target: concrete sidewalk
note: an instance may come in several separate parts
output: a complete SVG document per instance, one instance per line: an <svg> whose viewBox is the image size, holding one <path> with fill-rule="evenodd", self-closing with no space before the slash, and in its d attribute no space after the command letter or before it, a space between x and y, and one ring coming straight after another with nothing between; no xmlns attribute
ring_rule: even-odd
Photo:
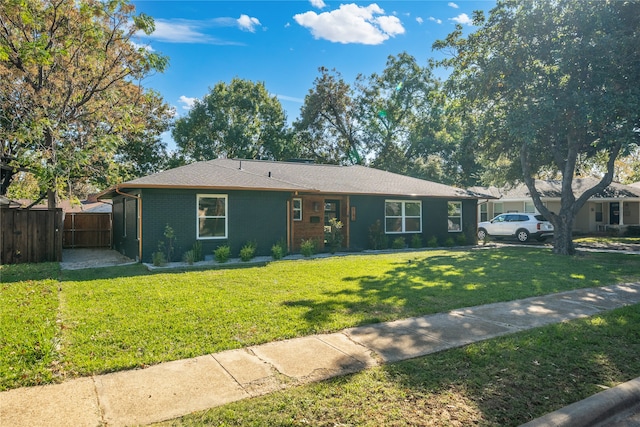
<svg viewBox="0 0 640 427"><path fill-rule="evenodd" d="M0 393L0 426L121 426L150 424L239 400L311 382L351 373L382 364L408 359L552 323L595 315L600 312L640 302L640 282L579 290L520 300L459 309L445 313L347 329L338 333L312 336L277 342L156 365L146 369L126 371L69 381L61 384L17 389ZM604 411L613 412L608 399L601 405L592 403L580 409L584 420L584 410L591 411L585 419L603 418ZM633 396L626 395L626 406L640 402L636 387L628 387ZM542 421L535 426L554 425L553 420L546 424ZM585 426L571 422L563 425Z"/></svg>

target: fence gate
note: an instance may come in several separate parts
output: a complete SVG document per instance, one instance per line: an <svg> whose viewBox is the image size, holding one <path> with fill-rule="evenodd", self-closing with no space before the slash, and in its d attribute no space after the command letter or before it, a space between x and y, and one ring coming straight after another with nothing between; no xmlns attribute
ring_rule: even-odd
<svg viewBox="0 0 640 427"><path fill-rule="evenodd" d="M60 262L62 257L62 235L61 230L63 213L61 209L49 210L38 210L18 209L2 207L0 211L0 264L28 263L41 262Z"/></svg>
<svg viewBox="0 0 640 427"><path fill-rule="evenodd" d="M65 214L64 223L63 248L111 248L111 230L112 222L110 213L71 212Z"/></svg>

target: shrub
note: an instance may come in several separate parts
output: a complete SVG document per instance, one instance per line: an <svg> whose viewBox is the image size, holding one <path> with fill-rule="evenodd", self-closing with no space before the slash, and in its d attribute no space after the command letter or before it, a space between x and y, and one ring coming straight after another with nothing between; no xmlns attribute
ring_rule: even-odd
<svg viewBox="0 0 640 427"><path fill-rule="evenodd" d="M456 245L456 244L455 240L451 237L449 237L445 240L444 245L446 247L452 247Z"/></svg>
<svg viewBox="0 0 640 427"><path fill-rule="evenodd" d="M432 237L428 239L427 243L427 247L434 248L438 247L439 244L437 239L436 236L432 236Z"/></svg>
<svg viewBox="0 0 640 427"><path fill-rule="evenodd" d="M341 247L341 244L343 239L343 235L341 231L343 224L335 218L331 218L329 222L329 227L328 231L325 231L325 239L329 248L329 250L332 254L336 252L337 249Z"/></svg>
<svg viewBox="0 0 640 427"><path fill-rule="evenodd" d="M411 248L421 248L422 246L422 239L421 235L417 234L415 234L412 236L411 243Z"/></svg>
<svg viewBox="0 0 640 427"><path fill-rule="evenodd" d="M315 253L316 247L315 243L313 239L303 239L301 242L301 252L303 256L308 257L309 257Z"/></svg>
<svg viewBox="0 0 640 427"><path fill-rule="evenodd" d="M257 246L256 242L248 242L241 248L240 253L240 258L243 262L247 262L249 261L254 257Z"/></svg>
<svg viewBox="0 0 640 427"><path fill-rule="evenodd" d="M220 246L214 250L214 257L216 261L220 263L224 263L228 261L230 257L231 253L230 248L228 245L224 245Z"/></svg>
<svg viewBox="0 0 640 427"><path fill-rule="evenodd" d="M625 234L628 237L640 237L640 226L631 225L627 227Z"/></svg>
<svg viewBox="0 0 640 427"><path fill-rule="evenodd" d="M377 220L374 224L370 226L369 231L369 237L370 249L377 250L382 249L386 249L388 245L388 241L387 237L384 232L381 221Z"/></svg>
<svg viewBox="0 0 640 427"><path fill-rule="evenodd" d="M204 261L204 256L202 250L202 245L200 241L196 241L193 246L192 249L194 262Z"/></svg>
<svg viewBox="0 0 640 427"><path fill-rule="evenodd" d="M166 258L164 252L158 251L159 252L154 252L152 255L152 261L153 265L157 267L165 265L167 263Z"/></svg>
<svg viewBox="0 0 640 427"><path fill-rule="evenodd" d="M272 258L275 260L278 260L284 257L285 250L282 245L278 242L273 245L271 249Z"/></svg>
<svg viewBox="0 0 640 427"><path fill-rule="evenodd" d="M186 251L183 255L183 261L190 265L194 264L195 260L196 262L195 255L196 255L194 251L192 250L188 250L190 251Z"/></svg>
<svg viewBox="0 0 640 427"><path fill-rule="evenodd" d="M456 238L456 242L458 246L464 246L467 244L467 240L465 234L461 233L459 234L458 234Z"/></svg>
<svg viewBox="0 0 640 427"><path fill-rule="evenodd" d="M406 242L404 238L402 237L398 237L394 239L392 243L392 249L404 249L406 246Z"/></svg>

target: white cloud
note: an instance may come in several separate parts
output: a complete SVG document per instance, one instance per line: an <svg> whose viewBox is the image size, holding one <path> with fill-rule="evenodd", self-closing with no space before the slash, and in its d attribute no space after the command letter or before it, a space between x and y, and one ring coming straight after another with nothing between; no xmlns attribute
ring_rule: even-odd
<svg viewBox="0 0 640 427"><path fill-rule="evenodd" d="M280 100L284 101L288 101L302 104L303 102L304 104L304 99L289 96L280 94L275 94L276 97Z"/></svg>
<svg viewBox="0 0 640 427"><path fill-rule="evenodd" d="M173 43L204 43L211 37L200 31L202 24L196 21L178 20L170 20L155 19L155 30L149 37L159 41Z"/></svg>
<svg viewBox="0 0 640 427"><path fill-rule="evenodd" d="M464 25L472 25L472 20L467 14L463 13L451 19L449 20L451 20L459 24Z"/></svg>
<svg viewBox="0 0 640 427"><path fill-rule="evenodd" d="M452 2L450 2L449 1L448 6L453 8L458 9L459 7L456 3Z"/></svg>
<svg viewBox="0 0 640 427"><path fill-rule="evenodd" d="M244 31L255 32L256 26L261 26L260 22L257 18L253 17L249 17L248 15L242 14L237 20L238 27Z"/></svg>
<svg viewBox="0 0 640 427"><path fill-rule="evenodd" d="M143 49L149 52L154 52L154 49L148 44L141 44L131 41L131 44L137 49Z"/></svg>
<svg viewBox="0 0 640 427"><path fill-rule="evenodd" d="M417 17L416 20L419 24L422 24L424 22L423 18L419 17Z"/></svg>
<svg viewBox="0 0 640 427"><path fill-rule="evenodd" d="M322 9L327 6L326 5L323 0L309 0L312 6L319 9Z"/></svg>
<svg viewBox="0 0 640 427"><path fill-rule="evenodd" d="M182 105L182 109L189 110L194 107L196 100L197 102L197 98L187 97L183 95L179 97L179 103L183 104Z"/></svg>
<svg viewBox="0 0 640 427"><path fill-rule="evenodd" d="M300 25L309 29L316 39L323 39L344 44L351 43L357 43L369 45L381 44L386 40L399 34L403 34L405 30L399 18L385 15L381 16L385 12L376 3L365 7L354 4L343 4L337 9L330 12L324 12L320 14L311 11L293 16L294 20Z"/></svg>
<svg viewBox="0 0 640 427"><path fill-rule="evenodd" d="M440 19L435 18L433 17L429 17L428 19L433 22L437 23L438 24L442 24L442 20Z"/></svg>

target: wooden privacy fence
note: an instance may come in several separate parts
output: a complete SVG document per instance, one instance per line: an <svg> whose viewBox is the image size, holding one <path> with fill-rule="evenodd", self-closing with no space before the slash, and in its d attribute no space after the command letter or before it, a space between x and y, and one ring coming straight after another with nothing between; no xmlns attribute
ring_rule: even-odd
<svg viewBox="0 0 640 427"><path fill-rule="evenodd" d="M35 262L60 262L62 258L62 239L63 213L61 209L47 210L16 209L5 207L0 207L0 264L9 264Z"/></svg>
<svg viewBox="0 0 640 427"><path fill-rule="evenodd" d="M111 213L70 212L65 214L64 223L64 227L63 248L111 248Z"/></svg>

